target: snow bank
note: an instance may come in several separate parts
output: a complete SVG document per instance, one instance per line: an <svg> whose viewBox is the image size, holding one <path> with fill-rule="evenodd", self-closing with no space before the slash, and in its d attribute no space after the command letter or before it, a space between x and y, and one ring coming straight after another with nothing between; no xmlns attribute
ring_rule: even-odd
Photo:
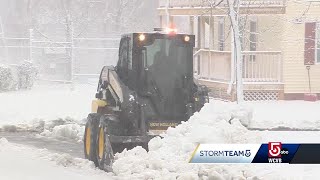
<svg viewBox="0 0 320 180"><path fill-rule="evenodd" d="M200 113L196 113L188 121L183 123L175 128L170 128L166 133L162 135L163 138L157 137L152 139L149 143L149 152L146 152L142 147L137 147L129 151L125 150L122 153L116 154L115 161L113 168L115 174L122 179L159 179L163 180L170 179L193 180L198 179L237 180L252 179L250 180L267 179L314 179L320 175L320 165L300 165L278 164L239 164L235 165L201 164L189 164L188 162L195 148L198 143L210 143L215 144L224 143L266 143L275 140L284 142L288 139L292 142L301 143L307 141L302 139L308 136L299 136L303 141L297 142L292 134L273 132L271 137L266 131L250 131L246 129L244 125L250 124L254 121L253 108L247 104L241 105L219 101L213 101L202 109ZM296 136L300 132L295 132Z"/></svg>
<svg viewBox="0 0 320 180"><path fill-rule="evenodd" d="M73 139L78 141L82 141L83 135L84 137L85 126L77 124L68 124L64 125L59 125L52 128L54 129L50 130L46 129L41 133L39 134L42 136L56 138L62 138Z"/></svg>
<svg viewBox="0 0 320 180"><path fill-rule="evenodd" d="M39 120L34 120L28 124L8 125L4 125L1 127L1 131L8 132L17 132L21 131L38 132L37 137L41 138L44 137L59 139L67 139L74 140L80 142L82 142L84 134L85 128L85 119L83 122L74 120L72 119L67 118L65 119L61 119L49 121Z"/></svg>
<svg viewBox="0 0 320 180"><path fill-rule="evenodd" d="M95 169L93 163L83 159L78 158L74 158L68 155L64 154L57 154L51 153L44 149L36 149L29 147L13 144L8 142L5 138L0 138L0 157L1 161L0 166L0 179L5 180L19 180L23 179L42 180L44 179L49 180L55 180L59 179L63 180L70 179L84 180L91 179L95 180L108 179L113 179L111 175L99 170Z"/></svg>
<svg viewBox="0 0 320 180"><path fill-rule="evenodd" d="M171 128L163 135L163 138L157 137L153 139L149 142L149 152L146 152L142 147L137 147L132 150L126 151L116 155L116 160L113 167L114 173L122 178L147 179L196 179L200 178L205 179L211 178L216 179L228 179L232 178L241 179L245 179L246 175L243 174L242 170L229 168L229 166L199 165L187 163L193 151L198 143L239 143L258 142L261 140L259 136L254 136L242 125L240 121L250 119L250 113L237 105L223 104L215 109L216 103L212 103L208 104L202 109L200 113L196 113L188 121L183 123L175 128Z"/></svg>
<svg viewBox="0 0 320 180"><path fill-rule="evenodd" d="M94 85L86 84L75 84L74 90L71 90L71 85L67 84L37 84L32 90L6 92L0 93L0 128L2 131L13 132L22 130L25 131L35 131L41 133L41 136L56 138L66 138L81 141L83 137L85 120L91 109L91 102L94 97L95 91L96 89Z"/></svg>

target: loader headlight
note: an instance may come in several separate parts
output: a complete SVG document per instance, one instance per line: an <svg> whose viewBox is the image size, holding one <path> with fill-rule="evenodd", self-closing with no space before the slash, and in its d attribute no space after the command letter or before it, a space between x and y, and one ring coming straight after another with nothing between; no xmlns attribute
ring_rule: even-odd
<svg viewBox="0 0 320 180"><path fill-rule="evenodd" d="M140 34L138 38L139 38L139 41L144 41L146 37L145 36L144 34Z"/></svg>
<svg viewBox="0 0 320 180"><path fill-rule="evenodd" d="M185 42L189 42L190 41L190 37L189 36L185 36L184 39Z"/></svg>

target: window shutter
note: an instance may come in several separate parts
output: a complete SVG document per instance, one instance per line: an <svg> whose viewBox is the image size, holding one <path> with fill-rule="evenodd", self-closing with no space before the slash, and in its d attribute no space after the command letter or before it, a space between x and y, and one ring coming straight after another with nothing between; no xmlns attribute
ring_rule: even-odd
<svg viewBox="0 0 320 180"><path fill-rule="evenodd" d="M316 23L314 22L310 22L312 23L305 23L305 43L304 60L304 64L307 65L314 65L315 63L315 41L316 31L315 33L316 27Z"/></svg>

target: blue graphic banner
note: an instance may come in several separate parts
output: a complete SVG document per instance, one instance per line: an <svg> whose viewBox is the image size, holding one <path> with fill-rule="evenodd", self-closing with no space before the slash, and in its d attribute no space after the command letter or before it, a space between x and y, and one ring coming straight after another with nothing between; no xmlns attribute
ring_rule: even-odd
<svg viewBox="0 0 320 180"><path fill-rule="evenodd" d="M189 163L216 163L225 164L248 163L278 163L301 164L320 164L320 144L283 144L280 142L270 142L267 144L199 144L194 151L190 159Z"/></svg>

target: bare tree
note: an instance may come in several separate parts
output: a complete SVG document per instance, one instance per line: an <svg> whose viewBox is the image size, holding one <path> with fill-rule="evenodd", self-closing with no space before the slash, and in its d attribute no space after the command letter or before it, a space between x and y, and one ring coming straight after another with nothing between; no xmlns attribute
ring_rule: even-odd
<svg viewBox="0 0 320 180"><path fill-rule="evenodd" d="M233 1L232 3L232 0L226 0L228 1L229 13L233 35L234 45L235 48L231 50L235 53L236 68L236 72L237 98L237 102L239 103L243 102L244 99L243 94L243 87L242 68L242 60L240 32L239 25L239 9L237 10L235 9L235 5ZM234 2L238 2L237 3L238 7L240 6L240 0L238 0Z"/></svg>
<svg viewBox="0 0 320 180"><path fill-rule="evenodd" d="M240 31L244 31L239 28L240 23L239 18L240 20L240 14L239 10L240 4L240 0L222 0L218 1L214 0L207 0L203 3L209 7L210 12L208 11L204 12L207 14L210 13L210 20L212 17L212 13L213 9L219 8L219 5L223 4L227 4L228 8L225 12L228 16L231 22L230 29L232 33L232 37L231 51L234 52L234 58L231 59L235 61L231 63L233 64L236 62L236 68L231 69L232 72L231 79L227 92L229 95L231 92L234 76L234 71L236 71L236 75L237 95L237 102L240 103L244 100L243 94L243 90L242 63L242 55L241 50L242 44L241 40L242 36L240 32ZM227 38L228 37L230 32L229 30ZM211 20L210 22L210 27L211 25ZM208 38L211 39L211 36Z"/></svg>

